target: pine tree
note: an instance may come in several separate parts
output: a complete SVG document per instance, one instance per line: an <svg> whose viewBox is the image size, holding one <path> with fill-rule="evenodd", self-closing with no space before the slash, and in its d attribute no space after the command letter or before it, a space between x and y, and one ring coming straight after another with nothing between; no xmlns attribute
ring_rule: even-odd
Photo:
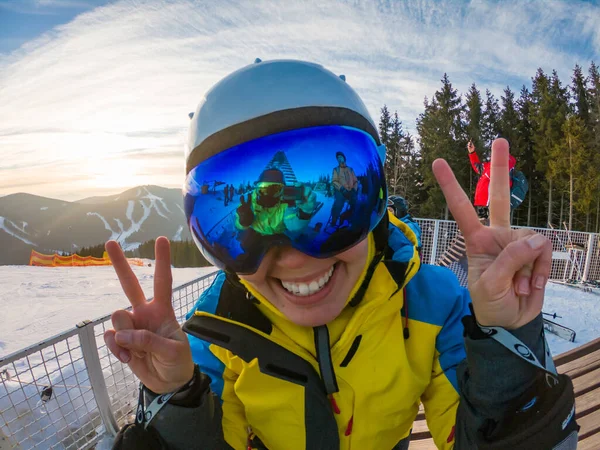
<svg viewBox="0 0 600 450"><path fill-rule="evenodd" d="M590 134L589 148L593 158L590 162L590 170L594 171L596 174L600 173L600 71L597 65L592 61L589 68L588 87L588 93L587 97L589 104L590 117L588 125L588 130ZM595 232L600 232L600 182L597 182L595 197L595 211L596 217L594 229Z"/></svg>
<svg viewBox="0 0 600 450"><path fill-rule="evenodd" d="M515 102L513 91L508 86L503 91L504 95L501 98L502 109L501 110L498 125L499 135L507 139L510 145L510 153L519 161L523 155L524 149L523 150L519 132L519 123L520 119Z"/></svg>
<svg viewBox="0 0 600 450"><path fill-rule="evenodd" d="M547 181L548 205L547 223L554 223L553 210L553 189L557 188L561 191L565 189L565 179L562 173L550 169L550 162L557 157L557 150L562 148L556 144L562 142L564 135L562 127L566 119L568 108L567 90L562 87L556 71L553 71L552 77L548 78L540 68L533 80L533 90L532 94L533 104L531 118L533 129L534 152L536 160L536 167L543 175Z"/></svg>
<svg viewBox="0 0 600 450"><path fill-rule="evenodd" d="M483 114L483 105L481 95L474 82L465 96L465 108L466 130L467 138L472 141L476 149L480 149L483 148L482 130Z"/></svg>
<svg viewBox="0 0 600 450"><path fill-rule="evenodd" d="M497 100L490 91L486 89L486 100L485 107L482 118L482 138L485 150L483 153L484 158L489 159L493 140L499 135L499 127L500 109Z"/></svg>
<svg viewBox="0 0 600 450"><path fill-rule="evenodd" d="M395 112L392 120L387 147L386 158L386 178L388 182L388 194L399 194L399 185L404 175L404 154L403 150L405 134L402 128L402 124L398 117L398 113Z"/></svg>
<svg viewBox="0 0 600 450"><path fill-rule="evenodd" d="M569 230L572 230L573 222L573 208L575 204L574 192L575 180L581 181L582 172L585 166L586 152L584 133L584 127L582 119L572 114L568 116L563 125L562 130L564 137L556 146L556 150L552 153L557 156L549 161L550 172L555 179L560 174L567 174L569 182L568 188L569 196ZM589 208L589 203L585 197L578 193L580 207L587 205Z"/></svg>
<svg viewBox="0 0 600 450"><path fill-rule="evenodd" d="M527 215L526 226L532 226L532 210L533 200L537 192L537 188L540 184L539 178L540 174L536 170L536 164L533 141L533 126L531 120L532 101L530 93L524 85L520 92L520 96L517 101L518 123L517 127L518 135L520 157L517 162L517 167L522 170L528 180L529 187L527 203ZM518 218L520 211L520 207L514 212L517 219L516 225L518 225Z"/></svg>
<svg viewBox="0 0 600 450"><path fill-rule="evenodd" d="M387 146L389 144L391 128L391 116L389 111L386 104L381 108L381 112L379 124L379 133L382 144Z"/></svg>
<svg viewBox="0 0 600 450"><path fill-rule="evenodd" d="M437 184L430 167L434 159L441 157L447 160L462 186L468 185L470 165L464 163L467 157L464 127L462 121L463 107L461 98L453 87L447 75L443 74L441 89L437 91L431 101L424 100L425 111L417 118L417 129L419 134L423 169L423 189L427 199L422 206L421 211L429 217L439 217L448 218L448 209L443 196Z"/></svg>
<svg viewBox="0 0 600 450"><path fill-rule="evenodd" d="M482 135L483 117L483 105L481 95L474 82L465 96L465 108L466 136L468 140L472 141L476 149L480 151L484 148ZM469 171L469 195L472 195L474 190L474 171Z"/></svg>
<svg viewBox="0 0 600 450"><path fill-rule="evenodd" d="M591 126L590 110L590 106L588 98L588 90L585 77L580 66L576 64L573 73L571 91L575 108L575 112L582 121L585 127Z"/></svg>

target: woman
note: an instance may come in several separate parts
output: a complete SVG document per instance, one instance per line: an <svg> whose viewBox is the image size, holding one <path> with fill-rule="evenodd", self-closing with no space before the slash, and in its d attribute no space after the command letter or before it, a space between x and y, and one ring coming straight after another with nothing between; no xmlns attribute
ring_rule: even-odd
<svg viewBox="0 0 600 450"><path fill-rule="evenodd" d="M208 92L192 118L188 142L185 208L191 232L203 255L222 269L211 287L203 293L182 330L171 307L171 280L168 240L157 239L154 300L148 303L116 242L107 242L107 249L133 310L113 313L113 329L104 334L108 348L136 374L143 384L136 422L122 429L114 448L289 449L408 449L412 424L422 401L435 443L441 449L506 448L551 448L577 437L575 419L569 416L574 404L571 380L555 373L551 357L545 348L540 314L551 261L550 241L528 230L509 229L507 141L498 139L493 146L491 192L491 227L483 227L445 161L437 160L432 169L465 236L469 253L470 293L459 287L450 270L420 264L414 235L407 226L386 212L386 191L382 163L386 155L365 105L343 79L317 65L299 61L256 62L221 80ZM279 151L286 155L282 171L294 182L313 183L328 176L331 158L341 150L349 159L358 179L370 180L369 192L358 197L347 227L332 231L323 225L328 213L313 215L302 233L257 234L249 252L240 247L234 224L214 226L229 222L205 213L209 201L200 189L205 179L218 179L234 185L259 177ZM318 201L333 202L324 195Z"/></svg>

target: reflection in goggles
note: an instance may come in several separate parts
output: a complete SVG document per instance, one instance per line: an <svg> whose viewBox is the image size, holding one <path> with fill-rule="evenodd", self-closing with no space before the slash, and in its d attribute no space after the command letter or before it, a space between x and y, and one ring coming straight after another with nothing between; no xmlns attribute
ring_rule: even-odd
<svg viewBox="0 0 600 450"><path fill-rule="evenodd" d="M220 267L226 267L238 273L254 273L268 249L278 245L289 245L310 256L321 258L329 257L347 249L366 237L379 221L386 210L386 191L383 170L375 141L368 134L356 129L338 126L327 126L294 130L257 139L226 150L204 161L189 173L185 188L186 215L190 221L192 234L207 259Z"/></svg>
<svg viewBox="0 0 600 450"><path fill-rule="evenodd" d="M261 186L259 182L259 184L257 190L259 195L262 196L266 196L279 197L282 195L283 191L283 185L281 184L277 184L265 185Z"/></svg>

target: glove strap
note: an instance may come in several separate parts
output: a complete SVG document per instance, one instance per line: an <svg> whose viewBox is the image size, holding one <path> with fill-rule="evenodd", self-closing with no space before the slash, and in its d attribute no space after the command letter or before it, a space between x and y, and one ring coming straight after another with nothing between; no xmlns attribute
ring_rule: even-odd
<svg viewBox="0 0 600 450"><path fill-rule="evenodd" d="M194 374L191 380L174 392L158 395L150 404L147 408L145 408L144 393L143 394L144 386L140 381L139 389L138 406L136 414L136 424L141 425L146 429L152 420L174 395L189 389L193 386L197 379L197 377L199 370L197 365L194 369Z"/></svg>

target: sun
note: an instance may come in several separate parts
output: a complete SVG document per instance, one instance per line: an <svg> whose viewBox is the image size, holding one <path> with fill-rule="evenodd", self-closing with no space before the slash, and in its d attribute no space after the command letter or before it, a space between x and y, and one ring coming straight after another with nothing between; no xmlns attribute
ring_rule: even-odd
<svg viewBox="0 0 600 450"><path fill-rule="evenodd" d="M87 165L87 173L89 185L99 189L122 188L143 184L143 181L138 173L138 167L134 162L118 157L109 157L104 159L96 158Z"/></svg>

